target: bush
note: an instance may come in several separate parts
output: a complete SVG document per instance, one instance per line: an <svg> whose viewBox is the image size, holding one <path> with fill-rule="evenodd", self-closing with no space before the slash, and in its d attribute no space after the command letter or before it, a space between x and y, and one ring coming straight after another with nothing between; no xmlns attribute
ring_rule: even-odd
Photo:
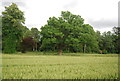
<svg viewBox="0 0 120 81"><path fill-rule="evenodd" d="M107 50L103 50L102 53L103 54L107 54L108 53Z"/></svg>

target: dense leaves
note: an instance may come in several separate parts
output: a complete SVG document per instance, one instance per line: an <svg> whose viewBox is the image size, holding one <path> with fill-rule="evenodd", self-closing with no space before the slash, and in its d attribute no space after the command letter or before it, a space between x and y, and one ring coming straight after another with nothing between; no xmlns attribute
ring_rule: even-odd
<svg viewBox="0 0 120 81"><path fill-rule="evenodd" d="M118 50L120 50L119 46L120 48L120 44L118 43L120 43L120 39L119 34L120 36L119 30L120 32L119 27L114 27L113 30L113 32L110 31L102 33L102 34L98 31L96 32L98 44L99 48L102 54L103 53L120 53L120 51Z"/></svg>
<svg viewBox="0 0 120 81"><path fill-rule="evenodd" d="M0 53L2 49L2 16L0 16Z"/></svg>
<svg viewBox="0 0 120 81"><path fill-rule="evenodd" d="M61 15L62 16L57 18L55 17L50 17L48 21L48 24L47 24L41 28L41 34L43 38L42 39L42 45L43 47L47 45L52 43L53 45L54 43L54 47L56 47L59 51L59 55L61 55L63 49L66 49L67 46L67 50L69 48L73 48L72 52L77 52L79 51L80 53L79 48L80 43L84 49L84 50L81 50L85 52L86 47L87 48L93 49L92 48L92 46L94 50L96 44L97 47L97 41L95 37L95 33L93 29L90 25L86 24L84 24L84 19L80 17L82 16L76 15L75 15L71 13L68 11L62 11ZM73 47L76 47L77 45L78 49Z"/></svg>
<svg viewBox="0 0 120 81"><path fill-rule="evenodd" d="M39 48L40 42L39 44L40 40L40 33L38 29L36 28L31 28L31 37L32 35L34 42L35 40L35 49L36 51L40 49Z"/></svg>
<svg viewBox="0 0 120 81"><path fill-rule="evenodd" d="M12 3L13 4L8 7L5 7L5 11L3 11L1 16L0 17L0 40L2 36L2 41L0 41L0 47L2 44L2 49L4 53L14 53L18 51L26 52L27 51L50 51L54 52L58 51L58 55L62 55L62 52L73 52L92 53L99 53L103 54L110 53L120 53L120 27L114 27L112 31L101 33L98 31L95 32L92 26L88 24L84 24L84 19L79 15L72 14L71 12L67 11L62 11L60 17L50 17L45 25L41 27L40 31L36 28L34 27L30 29L29 29L25 26L24 25L25 20L24 15L24 13L20 10L16 4ZM2 30L2 34L1 32Z"/></svg>
<svg viewBox="0 0 120 81"><path fill-rule="evenodd" d="M120 27L115 27L113 28L114 34L114 43L116 52L120 54Z"/></svg>
<svg viewBox="0 0 120 81"><path fill-rule="evenodd" d="M23 14L24 16L23 12L18 9L17 5L13 3L13 4L8 7L5 7L5 11L3 12L2 13L2 31L3 45L3 52L8 53L15 53L16 52L16 48L21 39L22 35L22 29L21 29L25 20Z"/></svg>

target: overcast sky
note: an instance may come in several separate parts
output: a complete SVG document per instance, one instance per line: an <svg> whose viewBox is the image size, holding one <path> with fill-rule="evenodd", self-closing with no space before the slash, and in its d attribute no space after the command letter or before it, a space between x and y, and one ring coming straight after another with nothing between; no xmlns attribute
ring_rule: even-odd
<svg viewBox="0 0 120 81"><path fill-rule="evenodd" d="M74 14L79 15L85 20L85 24L90 24L96 30L98 30L102 32L112 30L112 29L114 26L118 26L118 4L119 0L2 0L2 4L0 4L0 11L2 11L4 10L4 6L9 6L11 3L12 2L16 3L23 12L24 12L25 16L26 19L25 24L28 28L37 27L39 30L40 28L40 27L45 25L46 24L49 17L53 17L53 16L57 17L60 16L62 10L63 11L69 11Z"/></svg>

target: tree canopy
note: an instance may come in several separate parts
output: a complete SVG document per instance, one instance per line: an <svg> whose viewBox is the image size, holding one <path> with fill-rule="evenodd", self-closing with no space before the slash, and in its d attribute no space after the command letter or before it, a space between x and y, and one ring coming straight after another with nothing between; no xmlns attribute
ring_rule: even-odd
<svg viewBox="0 0 120 81"><path fill-rule="evenodd" d="M72 14L71 12L67 11L62 11L60 17L50 17L45 25L40 28L40 32L37 28L34 27L30 29L25 26L24 27L25 21L24 14L18 7L15 3L12 3L10 6L6 7L5 6L5 11L3 11L1 16L0 17L0 39L2 36L2 41L0 41L0 45L2 45L2 48L0 48L5 53L14 53L18 51L26 52L27 51L51 51L55 52L57 51L59 55L62 55L62 52L72 52L77 53L75 52L90 53L99 53L103 54L110 53L120 53L120 27L115 27L114 26L113 31L110 31L102 33L100 31L96 31L96 33L93 28L90 24L86 24L84 23L84 19L79 15Z"/></svg>
<svg viewBox="0 0 120 81"><path fill-rule="evenodd" d="M20 42L22 35L22 29L21 29L23 25L25 20L24 15L24 13L20 10L19 9L17 5L13 3L11 3L13 4L8 7L5 7L5 11L2 12L2 36L3 40L2 38L3 42L3 52L8 53L15 53L16 51L17 44Z"/></svg>
<svg viewBox="0 0 120 81"><path fill-rule="evenodd" d="M41 34L43 38L42 41L42 46L44 46L51 43L55 45L53 46L56 47L59 51L59 55L63 54L62 53L62 51L65 47L74 46L81 45L78 43L83 43L81 44L86 45L93 47L90 45L93 45L93 41L95 44L96 40L97 39L92 38L94 39L90 39L94 36L95 33L92 27L93 26L87 25L89 24L84 24L84 20L81 16L72 14L71 12L67 11L62 11L61 13L61 17L55 18L57 17L50 17L47 24L41 28ZM85 45L84 47L84 52L85 50Z"/></svg>

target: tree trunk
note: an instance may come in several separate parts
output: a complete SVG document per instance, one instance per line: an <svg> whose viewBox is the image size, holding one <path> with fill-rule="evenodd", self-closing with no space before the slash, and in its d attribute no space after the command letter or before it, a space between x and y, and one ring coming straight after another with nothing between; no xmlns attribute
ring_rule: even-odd
<svg viewBox="0 0 120 81"><path fill-rule="evenodd" d="M33 51L35 50L33 46L32 52Z"/></svg>
<svg viewBox="0 0 120 81"><path fill-rule="evenodd" d="M83 52L85 53L86 51L86 44L84 44Z"/></svg>
<svg viewBox="0 0 120 81"><path fill-rule="evenodd" d="M60 48L58 52L58 53L61 57L62 53L62 48Z"/></svg>
<svg viewBox="0 0 120 81"><path fill-rule="evenodd" d="M37 42L36 44L36 52L37 50Z"/></svg>

